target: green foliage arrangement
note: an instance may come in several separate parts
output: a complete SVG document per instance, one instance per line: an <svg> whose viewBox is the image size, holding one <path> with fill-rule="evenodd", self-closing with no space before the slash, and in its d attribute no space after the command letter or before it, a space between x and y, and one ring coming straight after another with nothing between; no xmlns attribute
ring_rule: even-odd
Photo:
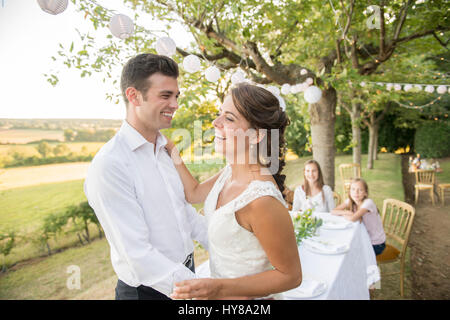
<svg viewBox="0 0 450 320"><path fill-rule="evenodd" d="M323 222L321 218L312 217L313 209L308 209L303 212L298 213L293 219L294 230L296 235L297 245L300 245L303 240L312 237L315 233L317 229L321 226Z"/></svg>

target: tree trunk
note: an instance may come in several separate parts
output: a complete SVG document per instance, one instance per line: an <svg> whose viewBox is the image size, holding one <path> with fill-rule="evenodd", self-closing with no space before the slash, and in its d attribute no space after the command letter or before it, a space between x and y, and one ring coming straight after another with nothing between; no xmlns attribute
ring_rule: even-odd
<svg viewBox="0 0 450 320"><path fill-rule="evenodd" d="M351 116L352 128L353 158L353 163L358 163L361 167L361 130L360 126L361 110L361 105L358 103L352 103L352 111Z"/></svg>
<svg viewBox="0 0 450 320"><path fill-rule="evenodd" d="M375 129L373 124L372 126L371 122L368 127L369 131L368 153L367 164L367 168L369 169L373 169L374 155L374 151L375 151L374 147L375 141Z"/></svg>
<svg viewBox="0 0 450 320"><path fill-rule="evenodd" d="M323 175L325 184L329 186L334 190L335 178L335 112L337 99L336 90L332 87L323 90L321 100L317 103L309 105L309 110L311 122L311 132L313 157L320 165Z"/></svg>
<svg viewBox="0 0 450 320"><path fill-rule="evenodd" d="M374 140L375 138L374 145L374 160L378 160L378 144L379 128L379 124L377 124L375 131L375 135Z"/></svg>

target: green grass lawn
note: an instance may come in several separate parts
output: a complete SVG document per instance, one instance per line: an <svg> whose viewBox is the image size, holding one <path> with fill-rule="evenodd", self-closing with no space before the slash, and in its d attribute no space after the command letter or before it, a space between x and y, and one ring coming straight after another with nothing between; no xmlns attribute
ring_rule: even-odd
<svg viewBox="0 0 450 320"><path fill-rule="evenodd" d="M109 246L104 238L85 246L71 248L51 256L30 261L0 276L0 299L113 299L115 283L117 279L112 269L109 254ZM1 193L0 204L0 225L16 226L22 228L35 228L45 214L58 210L62 210L65 206L85 200L82 188L82 180L13 190ZM366 170L366 156L363 156L362 176L368 181L370 196L376 203L381 210L383 198L392 198L403 200L403 189L401 179L401 157L394 154L380 154L379 160L375 161L375 170ZM300 158L288 162L284 172L287 176L286 184L292 188L302 183L303 177L303 164L310 158ZM393 299L398 298L398 277L382 279L382 290L377 290L376 299ZM66 282L69 275L65 272L70 265L78 265L81 270L81 290L67 290ZM196 248L195 254L197 265L208 258L207 254L202 248ZM351 162L351 156L337 156L336 161L336 168L341 163ZM441 164L447 176L450 171L450 161ZM339 174L336 170L336 190L341 193ZM408 298L408 280L407 282L406 293ZM14 248L12 255L18 254ZM407 275L410 269L407 265Z"/></svg>

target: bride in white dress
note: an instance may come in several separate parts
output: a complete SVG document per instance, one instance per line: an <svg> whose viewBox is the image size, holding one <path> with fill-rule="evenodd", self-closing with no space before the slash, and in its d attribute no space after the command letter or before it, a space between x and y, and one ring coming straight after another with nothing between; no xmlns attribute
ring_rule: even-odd
<svg viewBox="0 0 450 320"><path fill-rule="evenodd" d="M285 149L284 132L289 121L284 111L280 108L278 100L273 94L262 88L246 84L242 84L232 90L220 108L218 116L213 122L215 130L215 151L224 154L227 161L226 167L213 177L201 184L196 181L185 166L172 142L166 147L171 154L184 185L186 200L191 203L204 203L204 211L208 225L209 251L211 278L186 280L177 284L171 297L175 299L230 299L249 298L282 299L280 293L299 286L302 280L301 267L292 221L282 194L285 176L280 174L284 164L284 153ZM267 150L268 157L259 157L262 149Z"/></svg>

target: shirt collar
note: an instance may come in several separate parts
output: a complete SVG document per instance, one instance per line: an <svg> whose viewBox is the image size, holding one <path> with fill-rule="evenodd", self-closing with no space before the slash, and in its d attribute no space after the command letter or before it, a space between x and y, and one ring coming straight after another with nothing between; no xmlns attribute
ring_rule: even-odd
<svg viewBox="0 0 450 320"><path fill-rule="evenodd" d="M119 131L128 145L132 151L134 151L143 145L148 143L154 146L154 144L145 139L140 133L125 120L124 120L121 127ZM163 147L167 144L167 140L159 131L156 140L156 149L158 150Z"/></svg>

